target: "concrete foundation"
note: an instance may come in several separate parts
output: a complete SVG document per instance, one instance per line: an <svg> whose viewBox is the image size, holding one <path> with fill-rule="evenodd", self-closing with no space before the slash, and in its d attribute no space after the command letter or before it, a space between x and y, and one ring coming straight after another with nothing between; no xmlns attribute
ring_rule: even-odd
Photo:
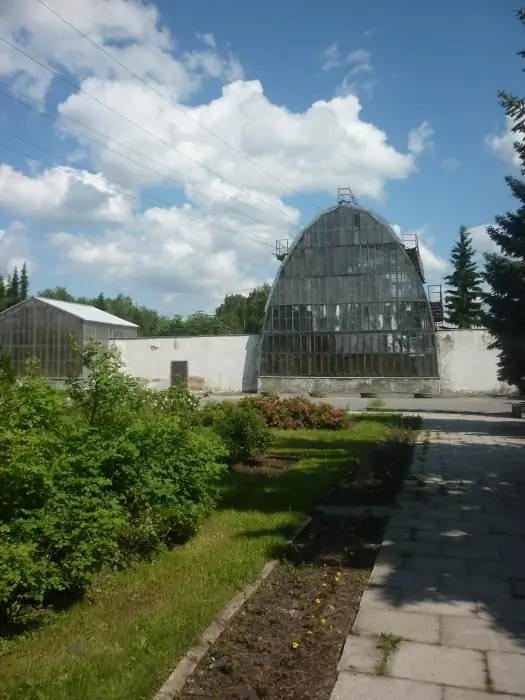
<svg viewBox="0 0 525 700"><path fill-rule="evenodd" d="M375 377L371 378L319 377L288 377L260 376L257 385L258 391L283 394L309 394L313 391L325 394L344 395L357 395L362 391L373 391L383 395L396 394L410 394L423 389L437 395L440 390L440 380L436 378L393 378L387 377L383 378Z"/></svg>

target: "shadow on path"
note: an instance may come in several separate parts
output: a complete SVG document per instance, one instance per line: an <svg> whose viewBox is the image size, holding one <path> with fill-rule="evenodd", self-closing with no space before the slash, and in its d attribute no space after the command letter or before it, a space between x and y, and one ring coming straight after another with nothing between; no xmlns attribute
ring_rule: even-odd
<svg viewBox="0 0 525 700"><path fill-rule="evenodd" d="M445 634L453 635L457 642L449 645L483 650L491 630L501 632L501 651L516 651L516 646L525 648L525 424L517 420L498 420L487 417L472 419L455 416L441 417L435 415L424 419L423 430L430 429L432 433L428 447L419 445L415 454L412 478L407 482L388 526L372 579L371 598L378 609L386 604L399 611L447 616Z"/></svg>

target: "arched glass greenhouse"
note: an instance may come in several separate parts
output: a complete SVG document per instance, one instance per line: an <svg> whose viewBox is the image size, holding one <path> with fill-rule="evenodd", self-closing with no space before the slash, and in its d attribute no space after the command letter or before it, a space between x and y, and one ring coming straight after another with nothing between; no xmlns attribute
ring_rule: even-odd
<svg viewBox="0 0 525 700"><path fill-rule="evenodd" d="M262 339L259 384L259 390L288 392L311 389L314 384L324 390L348 392L364 384L387 391L410 391L425 384L433 385L439 379L436 346L435 323L424 285L424 275L416 239L405 244L388 223L370 211L341 198L339 205L323 211L300 233L289 249L278 255L282 261L268 301Z"/></svg>

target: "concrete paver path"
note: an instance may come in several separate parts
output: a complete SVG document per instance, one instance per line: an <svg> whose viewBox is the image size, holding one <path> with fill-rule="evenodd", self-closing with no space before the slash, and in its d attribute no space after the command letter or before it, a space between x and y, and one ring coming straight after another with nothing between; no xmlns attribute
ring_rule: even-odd
<svg viewBox="0 0 525 700"><path fill-rule="evenodd" d="M422 441L416 448L412 472L391 519L357 617L339 663L339 676L330 700L508 700L525 697L525 422L513 419L427 414L423 421Z"/></svg>

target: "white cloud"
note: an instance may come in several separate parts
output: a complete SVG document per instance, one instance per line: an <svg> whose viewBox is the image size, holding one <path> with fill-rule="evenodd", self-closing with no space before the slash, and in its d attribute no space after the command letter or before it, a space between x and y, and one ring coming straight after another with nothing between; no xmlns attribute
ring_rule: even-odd
<svg viewBox="0 0 525 700"><path fill-rule="evenodd" d="M235 239L225 231L212 228L213 218L199 222L191 217L191 207L180 208L174 207L170 209L153 208L136 215L135 219L124 228L106 230L100 235L74 235L65 231L58 232L49 236L49 246L55 250L70 269L100 271L114 282L125 284L131 279L137 284L152 286L163 294L197 294L216 303L226 294L241 289L248 289L256 285L260 271L272 261L271 248L262 248L250 239Z"/></svg>
<svg viewBox="0 0 525 700"><path fill-rule="evenodd" d="M137 0L54 0L48 5L140 77L163 87L167 93L180 99L197 90L208 77L230 79L232 75L239 76L239 62L232 56L223 57L211 50L180 53L176 59L172 51L177 48L168 28L160 26L159 12L154 5L147 5ZM107 80L130 78L128 72L69 27L45 7L33 0L7 0L0 16L0 35L6 36L33 57L81 79L88 75L94 75ZM14 79L16 87L39 99L43 98L54 77L50 72L5 44L0 44L0 76ZM211 36L206 35L209 48Z"/></svg>
<svg viewBox="0 0 525 700"><path fill-rule="evenodd" d="M412 230L404 231L399 225L395 224L392 227L399 238L409 241L416 235L420 254L428 284L441 283L443 276L447 273L448 262L432 249L434 243L434 239L427 236L427 226Z"/></svg>
<svg viewBox="0 0 525 700"><path fill-rule="evenodd" d="M212 33L205 33L197 32L196 37L203 43L208 46L212 48L217 48L217 43L215 38Z"/></svg>
<svg viewBox="0 0 525 700"><path fill-rule="evenodd" d="M6 276L12 272L15 267L20 270L25 261L30 272L34 270L34 265L28 256L28 243L24 226L22 222L17 220L12 220L8 226L0 230L0 274Z"/></svg>
<svg viewBox="0 0 525 700"><path fill-rule="evenodd" d="M269 102L259 81L236 81L223 87L222 95L210 103L194 107L182 105L175 108L144 86L125 82L110 82L90 77L84 84L87 90L105 104L119 111L125 105L133 120L157 138L151 136L108 111L82 93L72 94L59 108L62 128L66 127L68 116L81 121L89 128L104 132L109 144L120 143L119 149L135 159L138 150L140 162L160 172L156 174L129 163L105 148L86 141L83 145L90 149L97 164L111 180L137 186L157 184L171 177L181 180L187 195L198 199L203 207L216 206L221 198L227 203L227 195L239 200L243 209L247 199L251 199L253 214L276 217L274 208L285 209L278 199L293 190L310 191L321 190L334 194L342 182L350 182L357 195L381 198L385 182L391 179L404 179L416 168L415 154L398 152L388 144L387 135L372 124L360 119L361 104L351 95L316 102L303 113L295 113ZM266 175L199 126L200 125L217 134L272 175ZM240 185L234 188L211 170ZM241 187L253 193L249 198ZM283 211L283 220L292 218Z"/></svg>
<svg viewBox="0 0 525 700"><path fill-rule="evenodd" d="M521 164L519 156L514 147L514 143L518 141L523 141L523 135L512 131L513 123L511 117L506 117L505 126L504 130L499 133L491 134L485 137L485 145L489 147L494 154L505 162L511 167L515 169L519 169Z"/></svg>
<svg viewBox="0 0 525 700"><path fill-rule="evenodd" d="M371 59L371 54L367 49L359 48L345 55L341 50L339 44L333 42L322 54L322 61L321 70L325 72L338 68L344 67L348 70L342 81L336 90L336 95L340 96L361 94L370 97L377 82L373 75L374 71Z"/></svg>
<svg viewBox="0 0 525 700"><path fill-rule="evenodd" d="M457 170L461 165L461 161L455 158L451 157L447 157L442 160L442 167L446 169L446 170L453 171Z"/></svg>
<svg viewBox="0 0 525 700"><path fill-rule="evenodd" d="M487 252L495 252L499 250L498 246L492 241L487 232L488 224L483 225L478 225L470 228L469 232L471 235L473 246L479 254Z"/></svg>
<svg viewBox="0 0 525 700"><path fill-rule="evenodd" d="M408 150L415 155L418 156L424 152L430 150L433 146L433 140L434 130L429 123L429 122L425 120L417 127L411 130L410 130L408 138Z"/></svg>
<svg viewBox="0 0 525 700"><path fill-rule="evenodd" d="M80 221L85 224L89 222L123 222L130 217L131 211L129 200L114 191L102 175L67 167L53 167L34 177L27 176L4 163L0 168L0 207L18 216L66 221Z"/></svg>
<svg viewBox="0 0 525 700"><path fill-rule="evenodd" d="M420 135L406 153L392 147L385 132L361 117L361 101L352 93L314 102L302 112L271 103L258 80L244 80L241 63L232 55L219 53L213 35L200 34L201 50L180 52L169 31L161 26L157 10L136 0L53 0L52 6L157 89L159 94L147 88L33 0L9 0L0 17L0 34L10 36L39 59L70 71L99 103L75 89L57 103L57 132L70 149L70 167L49 167L23 173L7 164L0 165L0 207L18 218L29 219L53 231L48 243L71 272L95 278L101 288L106 278L127 288L132 283L168 295L192 291L214 301L226 292L248 288L274 271L270 247L276 239L294 235L301 213L284 199L293 191L315 200L317 191L334 197L339 186L350 184L357 196L381 200L388 181L405 179L416 170L417 158L428 144L430 127L425 123L413 131ZM49 90L49 76L0 44L0 73L40 98ZM370 53L361 48L343 56L336 45L324 59L341 62L350 77L373 77ZM114 190L122 189L141 198L147 189L161 186L166 208L130 201ZM222 83L222 92L211 101L204 101L197 89L210 77ZM72 127L91 137L96 129L98 144L71 132ZM80 160L91 168L71 167ZM204 307L195 297L191 306ZM139 163L121 158L120 152Z"/></svg>
<svg viewBox="0 0 525 700"><path fill-rule="evenodd" d="M325 72L341 66L342 57L341 56L341 52L338 43L333 43L329 46L322 52L322 61L321 70Z"/></svg>

